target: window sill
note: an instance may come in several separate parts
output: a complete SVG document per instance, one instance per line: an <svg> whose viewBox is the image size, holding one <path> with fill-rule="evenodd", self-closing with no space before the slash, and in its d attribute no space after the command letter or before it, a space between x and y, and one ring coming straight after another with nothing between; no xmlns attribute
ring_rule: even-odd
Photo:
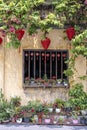
<svg viewBox="0 0 87 130"><path fill-rule="evenodd" d="M46 84L48 85L40 84L41 85L33 84L24 84L23 87L26 88L69 88L69 85L59 84L54 85L52 84Z"/></svg>

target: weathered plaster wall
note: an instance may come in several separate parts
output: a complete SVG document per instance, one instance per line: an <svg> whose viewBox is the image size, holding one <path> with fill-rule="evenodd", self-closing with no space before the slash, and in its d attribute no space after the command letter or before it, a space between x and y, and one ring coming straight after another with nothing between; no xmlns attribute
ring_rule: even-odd
<svg viewBox="0 0 87 130"><path fill-rule="evenodd" d="M13 96L20 96L22 99L22 103L24 104L28 102L26 101L37 99L53 101L54 99L58 97L66 100L68 97L68 89L62 88L45 88L47 89L41 88L29 88L24 90L23 87L23 81L22 77L23 65L22 52L24 48L35 49L43 49L41 44L40 42L42 34L38 29L38 34L36 34L32 36L29 36L26 32L22 40L22 44L20 54L18 49L16 50L11 48L9 49L5 48L4 50L3 45L0 46L0 88L3 88L6 98L8 99ZM64 37L67 35L63 32L64 30L60 29L62 30L52 30L48 35L51 40L51 45L50 43L49 49L69 49L69 51L71 47L70 42L67 38L65 41ZM77 62L76 60L76 64L77 70L78 70L80 75L85 74L86 70L86 60L82 57L78 57ZM85 90L87 91L86 87L87 82L83 82ZM78 80L76 77L78 76L77 72L75 75L75 79ZM6 42L5 43L6 45Z"/></svg>

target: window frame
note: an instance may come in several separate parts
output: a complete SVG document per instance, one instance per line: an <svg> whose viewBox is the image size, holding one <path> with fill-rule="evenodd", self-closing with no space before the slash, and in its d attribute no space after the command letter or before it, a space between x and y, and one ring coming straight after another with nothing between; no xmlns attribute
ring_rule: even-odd
<svg viewBox="0 0 87 130"><path fill-rule="evenodd" d="M69 58L69 50L65 49L60 50L60 49L55 50L53 49L44 50L42 49L23 49L23 86L26 87L32 87L30 84L27 84L26 86L25 82L24 71L24 62L25 58L24 60L25 56L24 54L27 50L29 52L30 51L34 51L35 54L35 51L46 52L44 53L49 52L56 52L56 53L60 52L62 54L64 52L68 53L67 54L67 61ZM67 76L67 85L69 88L69 80ZM65 85L64 84L63 82L62 84L58 85L59 86L61 87L62 86L67 86ZM34 87L38 87L38 85L34 86L34 83L33 86ZM50 87L54 86L53 84L51 85L50 86ZM67 67L68 69L68 65L67 63ZM55 87L57 87L57 86L56 84ZM62 59L61 62L63 62ZM48 86L49 88L49 85L47 85ZM42 84L41 86L43 86ZM62 57L62 56L61 55L61 57ZM63 71L63 70L62 69L62 71ZM63 75L63 74L62 73L62 75ZM63 78L62 77L62 79L63 79ZM50 80L50 79L49 78L49 80ZM40 86L39 85L39 87L40 87Z"/></svg>

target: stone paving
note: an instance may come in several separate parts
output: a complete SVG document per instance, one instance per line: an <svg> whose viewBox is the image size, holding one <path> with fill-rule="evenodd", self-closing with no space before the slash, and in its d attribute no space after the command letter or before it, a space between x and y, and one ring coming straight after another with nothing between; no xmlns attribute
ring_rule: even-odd
<svg viewBox="0 0 87 130"><path fill-rule="evenodd" d="M72 126L58 125L36 125L22 124L1 124L0 126L0 130L53 130L51 129L56 130L87 130L87 126Z"/></svg>

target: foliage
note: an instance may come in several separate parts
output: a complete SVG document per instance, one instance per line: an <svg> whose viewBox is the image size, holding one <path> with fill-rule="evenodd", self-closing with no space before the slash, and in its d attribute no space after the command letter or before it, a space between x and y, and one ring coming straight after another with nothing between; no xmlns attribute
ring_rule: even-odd
<svg viewBox="0 0 87 130"><path fill-rule="evenodd" d="M43 78L45 82L48 82L47 74L44 74Z"/></svg>
<svg viewBox="0 0 87 130"><path fill-rule="evenodd" d="M75 39L72 40L72 43L73 47L72 51L76 57L79 55L84 55L82 56L87 57L87 44L86 46L87 42L86 40L87 38L87 30L85 30L85 31L81 33L77 36L76 35Z"/></svg>
<svg viewBox="0 0 87 130"><path fill-rule="evenodd" d="M81 8L84 8L84 12L85 10L85 6L83 1L81 0L80 1L76 0L59 0L61 1L56 0L52 0L53 7L53 11L49 11L49 12L42 20L41 16L41 12L37 8L45 4L49 4L51 3L45 0L26 0L28 1L22 0L16 0L10 1L12 0L5 1L7 0L1 0L0 3L0 29L4 35L7 34L7 35L10 34L10 35L12 34L10 31L10 27L14 27L15 30L22 28L23 29L29 28L27 29L30 35L31 35L34 33L36 33L38 28L42 30L44 34L44 37L46 37L46 35L55 25L61 28L64 24L69 23L67 24L72 24L72 23L77 20L75 18L78 14ZM20 40L19 42L16 38L14 41L13 37L10 37L11 39L10 43L6 45L8 46L6 47L12 47L16 48L20 47ZM78 23L74 23L77 24L79 24ZM80 20L81 22L81 19ZM78 19L77 21L78 22Z"/></svg>
<svg viewBox="0 0 87 130"><path fill-rule="evenodd" d="M5 98L3 92L2 94L2 90L0 90L0 121L3 121L9 118L10 116L8 112L6 111L7 109L10 105Z"/></svg>
<svg viewBox="0 0 87 130"><path fill-rule="evenodd" d="M28 104L29 108L31 111L32 112L37 113L38 112L42 112L43 108L42 103L38 100L34 100L36 101L29 101Z"/></svg>
<svg viewBox="0 0 87 130"><path fill-rule="evenodd" d="M86 109L87 107L87 93L83 91L83 85L80 83L78 83L74 85L72 89L70 89L69 94L70 97L69 100L72 105L76 110L77 106L79 109Z"/></svg>
<svg viewBox="0 0 87 130"><path fill-rule="evenodd" d="M13 97L11 97L11 99L10 104L14 107L19 107L21 104L21 98L17 96Z"/></svg>
<svg viewBox="0 0 87 130"><path fill-rule="evenodd" d="M73 119L78 119L78 115L77 111L72 111L72 114L71 112Z"/></svg>
<svg viewBox="0 0 87 130"><path fill-rule="evenodd" d="M59 98L56 98L54 102L55 102L56 106L56 107L60 108L64 108L63 107L65 103L66 102Z"/></svg>

